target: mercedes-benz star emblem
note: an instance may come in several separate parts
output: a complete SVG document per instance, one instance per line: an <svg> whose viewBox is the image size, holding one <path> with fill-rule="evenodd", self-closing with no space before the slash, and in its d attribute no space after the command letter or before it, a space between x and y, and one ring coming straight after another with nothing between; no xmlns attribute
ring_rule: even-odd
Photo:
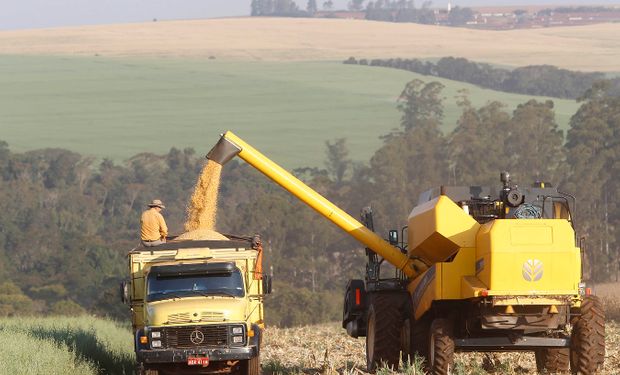
<svg viewBox="0 0 620 375"><path fill-rule="evenodd" d="M200 331L197 328L196 330L192 331L190 335L190 338L191 342L197 345L202 343L204 340L204 334Z"/></svg>

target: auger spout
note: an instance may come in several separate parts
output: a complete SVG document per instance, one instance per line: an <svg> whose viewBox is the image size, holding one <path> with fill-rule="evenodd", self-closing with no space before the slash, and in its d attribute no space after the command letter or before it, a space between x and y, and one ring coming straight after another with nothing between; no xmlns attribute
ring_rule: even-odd
<svg viewBox="0 0 620 375"><path fill-rule="evenodd" d="M400 249L391 245L358 221L269 159L230 131L224 134L207 156L208 159L220 164L224 164L235 156L238 156L326 218L399 269L411 279L427 269L427 265L402 253Z"/></svg>

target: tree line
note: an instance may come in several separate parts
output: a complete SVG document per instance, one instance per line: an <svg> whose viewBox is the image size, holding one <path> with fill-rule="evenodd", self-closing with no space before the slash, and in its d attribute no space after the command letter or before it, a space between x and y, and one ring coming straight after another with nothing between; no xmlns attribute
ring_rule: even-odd
<svg viewBox="0 0 620 375"><path fill-rule="evenodd" d="M596 82L607 78L604 73L571 71L548 65L537 65L521 67L513 69L498 68L486 63L475 62L464 58L444 57L435 62L413 59L401 58L379 59L357 59L351 56L343 63L394 68L431 76L439 77L474 84L482 87L505 92L562 98L577 99ZM620 95L620 78L609 79L609 93L613 95Z"/></svg>
<svg viewBox="0 0 620 375"><path fill-rule="evenodd" d="M414 80L406 84L396 104L402 116L398 128L382 136L383 144L367 162L355 162L349 157L345 138L326 142L325 166L294 169L294 174L355 217L362 206L373 206L376 229L381 233L403 226L421 191L441 185L499 185L499 171L509 170L521 186L537 180L551 182L577 197L575 220L580 236L586 237L587 251L585 261L586 278L601 282L618 277L619 210L620 98L609 95L608 83L596 83L582 96L580 108L572 118L566 135L556 126L553 102L531 100L510 111L500 102L492 101L478 108L472 105L465 90L457 94L461 112L455 131L445 134L439 129L443 119L443 86L439 83ZM125 319L128 309L119 302L118 283L126 277L126 252L139 243L139 214L153 198L161 198L168 208L164 213L173 234L181 234L186 204L205 160L192 149L172 149L165 155L142 153L119 165L109 160L98 161L66 150L48 149L19 153L0 143L0 315L35 314L79 314L85 311ZM350 277L363 277L365 257L362 246L247 165L233 160L223 169L217 228L224 233L264 236L266 268L274 273L274 292L266 301L268 323L287 326L339 319L343 288Z"/></svg>
<svg viewBox="0 0 620 375"><path fill-rule="evenodd" d="M431 8L432 1L424 1L418 9L413 0L379 0L366 2L366 0L351 0L348 4L348 10L352 12L364 12L364 19L391 22L402 22L426 24L438 24L436 10ZM251 0L251 16L301 17L313 17L319 9L319 5L316 0L308 0L305 9L301 9L294 0ZM474 18L474 12L471 8L455 6L449 13L444 10L437 11L447 14L447 21L441 21L451 26L462 26ZM333 1L329 0L322 3L322 10L327 11L333 10Z"/></svg>

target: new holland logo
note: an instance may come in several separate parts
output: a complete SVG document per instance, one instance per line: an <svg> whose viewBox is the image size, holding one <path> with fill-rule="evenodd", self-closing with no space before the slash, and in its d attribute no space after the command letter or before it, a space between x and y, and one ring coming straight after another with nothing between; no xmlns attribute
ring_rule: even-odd
<svg viewBox="0 0 620 375"><path fill-rule="evenodd" d="M541 279L543 275L543 264L541 260L535 259L529 259L523 264L522 271L523 278L528 281L532 282L537 281Z"/></svg>

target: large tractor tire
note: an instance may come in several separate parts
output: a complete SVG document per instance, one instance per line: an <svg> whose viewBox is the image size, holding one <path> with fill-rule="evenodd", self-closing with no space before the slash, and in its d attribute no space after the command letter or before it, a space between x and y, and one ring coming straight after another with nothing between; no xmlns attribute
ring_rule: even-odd
<svg viewBox="0 0 620 375"><path fill-rule="evenodd" d="M368 310L368 314L366 338L366 350L367 368L369 372L374 372L378 366L386 365L396 370L398 367L401 348L401 331L404 321L402 307L408 295L400 294L377 293L373 297Z"/></svg>
<svg viewBox="0 0 620 375"><path fill-rule="evenodd" d="M597 296L587 296L583 299L578 315L572 319L572 326L570 354L570 366L573 373L586 375L593 374L603 365L605 353L605 318L603 306Z"/></svg>
<svg viewBox="0 0 620 375"><path fill-rule="evenodd" d="M433 320L430 326L428 338L428 355L426 355L428 372L433 375L447 375L451 373L454 368L454 356L455 346L453 338L453 325L451 321L447 319L440 318Z"/></svg>
<svg viewBox="0 0 620 375"><path fill-rule="evenodd" d="M402 362L405 363L409 362L413 362L414 357L411 340L412 334L412 329L411 318L408 317L404 319L401 329L400 341L401 343L401 350L400 348Z"/></svg>
<svg viewBox="0 0 620 375"><path fill-rule="evenodd" d="M418 355L426 360L428 355L429 332L432 321L429 317L423 317L422 319L416 320L413 322L411 330L411 350L413 355Z"/></svg>
<svg viewBox="0 0 620 375"><path fill-rule="evenodd" d="M564 373L569 371L570 357L570 350L565 348L545 348L543 349L536 349L535 354L536 364L538 372L557 373Z"/></svg>

